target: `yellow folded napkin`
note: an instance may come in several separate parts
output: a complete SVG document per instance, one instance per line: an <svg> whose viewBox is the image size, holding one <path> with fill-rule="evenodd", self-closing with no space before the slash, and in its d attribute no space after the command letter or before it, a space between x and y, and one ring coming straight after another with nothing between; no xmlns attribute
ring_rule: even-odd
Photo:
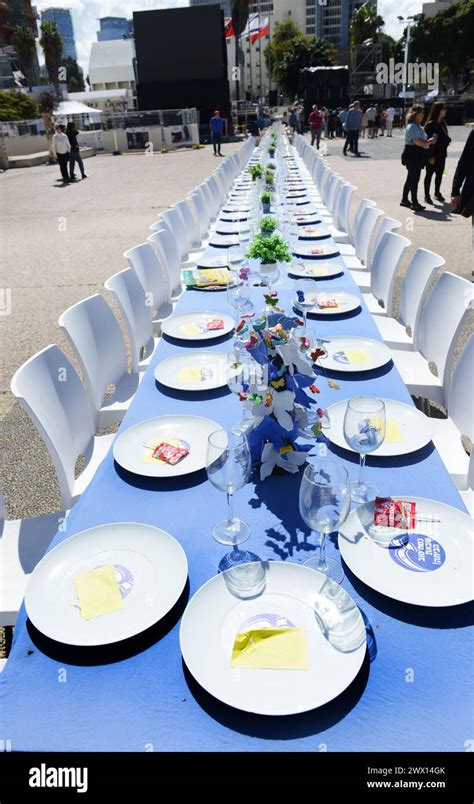
<svg viewBox="0 0 474 804"><path fill-rule="evenodd" d="M189 336L202 335L202 329L195 323L189 323L187 324L182 324L179 328L181 332L185 335Z"/></svg>
<svg viewBox="0 0 474 804"><path fill-rule="evenodd" d="M221 285L226 286L228 283L228 270L225 266L224 268L208 269L200 269L195 272L195 282L197 287L206 287L210 285Z"/></svg>
<svg viewBox="0 0 474 804"><path fill-rule="evenodd" d="M232 652L231 667L242 669L308 669L307 645L304 630L297 628L284 627L284 628L253 629L245 632L240 632L236 634Z"/></svg>
<svg viewBox="0 0 474 804"><path fill-rule="evenodd" d="M199 383L201 380L201 368L197 366L189 366L181 368L179 372L178 377L179 382L193 384Z"/></svg>
<svg viewBox="0 0 474 804"><path fill-rule="evenodd" d="M387 419L385 427L385 442L392 443L401 443L404 439L403 434L397 420L393 419ZM382 423L380 419L376 417L373 417L369 420L372 427L380 428Z"/></svg>
<svg viewBox="0 0 474 804"><path fill-rule="evenodd" d="M87 620L123 609L124 605L116 578L116 573L113 565L104 565L95 569L76 576L75 581L77 595L79 602L81 616Z"/></svg>
<svg viewBox="0 0 474 804"><path fill-rule="evenodd" d="M348 360L349 364L360 365L367 364L371 362L370 358L365 351L361 350L343 350Z"/></svg>

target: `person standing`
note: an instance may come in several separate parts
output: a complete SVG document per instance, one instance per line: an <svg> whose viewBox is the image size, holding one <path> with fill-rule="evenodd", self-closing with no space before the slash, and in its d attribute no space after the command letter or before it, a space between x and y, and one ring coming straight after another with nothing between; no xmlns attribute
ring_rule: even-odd
<svg viewBox="0 0 474 804"><path fill-rule="evenodd" d="M362 110L361 130L360 134L361 138L365 138L366 132L368 125L368 115L367 117L368 111L366 106Z"/></svg>
<svg viewBox="0 0 474 804"><path fill-rule="evenodd" d="M345 125L348 135L343 148L343 154L347 155L347 148L353 151L356 157L360 157L358 149L358 143L361 125L362 117L361 105L359 101L355 101L353 105L349 110L346 117Z"/></svg>
<svg viewBox="0 0 474 804"><path fill-rule="evenodd" d="M69 165L70 181L75 181L76 179L74 172L75 163L77 162L80 170L82 179L88 178L85 172L82 158L80 154L80 149L77 137L78 133L73 122L69 122L66 129L66 134L69 140L71 147L69 158Z"/></svg>
<svg viewBox="0 0 474 804"><path fill-rule="evenodd" d="M290 115L289 120L289 124L294 134L297 128L298 118L298 117L296 112L294 108L290 108L292 109L289 109Z"/></svg>
<svg viewBox="0 0 474 804"><path fill-rule="evenodd" d="M328 115L328 139L335 139L336 123L336 114L334 110L329 110Z"/></svg>
<svg viewBox="0 0 474 804"><path fill-rule="evenodd" d="M70 183L68 171L69 159L69 155L71 150L71 146L68 138L65 132L65 126L59 123L56 127L56 132L53 136L52 140L51 149L54 158L58 161L63 181L66 184Z"/></svg>
<svg viewBox="0 0 474 804"><path fill-rule="evenodd" d="M213 115L210 120L210 124L211 138L213 144L214 154L216 156L222 156L221 149L222 134L224 122L218 110L215 110Z"/></svg>
<svg viewBox="0 0 474 804"><path fill-rule="evenodd" d="M304 135L305 127L305 113L304 106L300 106L298 113L298 132L300 135Z"/></svg>
<svg viewBox="0 0 474 804"><path fill-rule="evenodd" d="M386 112L386 122L387 136L392 138L393 125L395 114L395 109L390 105Z"/></svg>
<svg viewBox="0 0 474 804"><path fill-rule="evenodd" d="M451 204L454 211L459 214L465 217L471 217L472 223L472 244L474 249L474 130L471 130L457 165L453 181L451 196Z"/></svg>
<svg viewBox="0 0 474 804"><path fill-rule="evenodd" d="M409 111L406 118L405 141L405 146L402 156L402 164L407 168L407 177L403 190L401 205L410 208L415 211L421 211L426 208L419 203L417 198L418 186L422 170L426 165L429 153L429 148L437 139L429 139L422 125L424 114L423 105L414 105ZM411 193L411 204L409 199Z"/></svg>
<svg viewBox="0 0 474 804"><path fill-rule="evenodd" d="M381 136L383 137L385 133L387 116L387 110L385 105L384 104L381 108L380 115L380 128Z"/></svg>
<svg viewBox="0 0 474 804"><path fill-rule="evenodd" d="M316 146L319 150L322 130L323 124L323 117L319 110L316 104L312 106L312 110L308 118L308 124L310 128L311 138L311 144L313 147L316 140Z"/></svg>
<svg viewBox="0 0 474 804"><path fill-rule="evenodd" d="M430 187L433 174L435 177L435 198L440 201L446 201L441 193L441 184L446 162L448 145L451 143L445 119L447 112L447 108L444 102L438 101L433 103L431 110L424 128L427 135L430 138L436 137L436 142L430 147L429 158L426 168L424 183L425 202L429 204L434 204L430 195Z"/></svg>

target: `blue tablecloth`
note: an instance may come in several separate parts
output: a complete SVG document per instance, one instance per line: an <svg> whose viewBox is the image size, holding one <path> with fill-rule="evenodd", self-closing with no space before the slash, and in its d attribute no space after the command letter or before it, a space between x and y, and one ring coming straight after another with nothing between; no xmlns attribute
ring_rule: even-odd
<svg viewBox="0 0 474 804"><path fill-rule="evenodd" d="M90 526L116 521L140 521L160 526L181 541L189 561L189 586L178 606L155 631L115 650L75 651L51 644L26 625L24 610L19 616L13 649L0 681L0 737L11 740L12 750L173 751L415 751L464 751L472 734L472 628L472 608L465 606L434 610L400 604L372 591L347 570L343 584L359 606L367 623L369 652L357 679L338 699L320 709L300 716L271 718L247 715L219 703L198 686L182 663L179 644L179 621L186 599L215 574L225 549L211 538L212 525L225 513L225 496L209 485L204 472L164 485L119 474L110 452L67 520L67 531L56 536L53 545ZM272 477L262 483L254 475L250 484L236 495L235 509L253 528L247 547L264 559L304 562L315 548L298 512L298 491L301 474ZM144 419L162 414L193 412L227 426L240 417L239 401L226 390L193 396L158 388L152 375L155 364L187 346L162 339L119 432ZM462 502L435 449L431 446L405 458L378 460L368 458L366 473L384 495L416 495L436 499L463 509ZM366 375L338 375L339 390L330 389L324 377L318 382L322 406L362 393L410 402L410 396L393 364ZM363 302L361 310L345 317L311 319L318 334L380 336ZM176 312L204 309L230 313L225 293L186 291L177 305ZM348 271L336 279L317 282L320 289L345 290L360 295ZM284 310L291 310L291 280L283 275L277 287ZM356 478L359 460L347 451L329 448ZM206 348L228 351L233 339L207 344ZM257 307L263 304L262 288L253 288L252 296ZM328 555L340 558L334 540L328 543Z"/></svg>

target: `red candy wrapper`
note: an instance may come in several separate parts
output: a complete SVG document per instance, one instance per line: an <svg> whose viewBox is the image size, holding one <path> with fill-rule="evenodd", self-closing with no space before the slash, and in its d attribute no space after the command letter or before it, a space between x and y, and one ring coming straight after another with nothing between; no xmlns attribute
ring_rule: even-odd
<svg viewBox="0 0 474 804"><path fill-rule="evenodd" d="M408 529L413 529L416 525L416 503L397 499L376 497L374 508L374 525L379 526Z"/></svg>
<svg viewBox="0 0 474 804"><path fill-rule="evenodd" d="M324 253L324 249L318 248L320 249L313 249L312 248L311 253L315 255L322 254Z"/></svg>
<svg viewBox="0 0 474 804"><path fill-rule="evenodd" d="M219 330L224 328L224 321L221 319L214 319L212 320L207 322L207 330Z"/></svg>
<svg viewBox="0 0 474 804"><path fill-rule="evenodd" d="M152 456L171 465L175 465L189 454L189 448L174 446L166 442L161 442L153 451Z"/></svg>
<svg viewBox="0 0 474 804"><path fill-rule="evenodd" d="M334 308L338 307L338 303L337 300L333 299L331 300L322 300L317 302L317 306L322 309L329 308Z"/></svg>

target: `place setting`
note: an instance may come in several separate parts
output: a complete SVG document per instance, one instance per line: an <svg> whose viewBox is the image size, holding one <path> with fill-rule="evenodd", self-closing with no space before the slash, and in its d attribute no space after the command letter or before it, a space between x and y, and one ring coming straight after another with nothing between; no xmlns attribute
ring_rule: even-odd
<svg viewBox="0 0 474 804"><path fill-rule="evenodd" d="M201 312L193 312L178 314L171 316L163 322L161 327L163 335L176 339L197 343L201 341L206 341L228 335L233 331L235 324L233 319L227 314L208 311Z"/></svg>
<svg viewBox="0 0 474 804"><path fill-rule="evenodd" d="M292 243L291 245L294 256L308 260L330 259L340 256L340 253L335 244L329 245L325 245L323 244L314 246L310 244L306 244L297 240Z"/></svg>
<svg viewBox="0 0 474 804"><path fill-rule="evenodd" d="M345 291L320 291L315 287L313 279L298 279L294 282L293 291L293 303L295 308L302 312L306 319L306 315L325 316L332 316L341 315L353 312L360 308L360 299L353 294L348 293Z"/></svg>
<svg viewBox="0 0 474 804"><path fill-rule="evenodd" d="M357 373L371 371L382 367L392 362L391 351L383 342L368 338L349 336L330 336L322 338L326 353L320 357L325 370L329 370L346 373L351 372Z"/></svg>
<svg viewBox="0 0 474 804"><path fill-rule="evenodd" d="M227 384L227 369L228 355L224 352L205 350L180 353L172 356L158 363L154 372L155 380L161 385L174 390L188 392L202 392L221 388Z"/></svg>
<svg viewBox="0 0 474 804"><path fill-rule="evenodd" d="M329 279L340 276L344 274L344 269L335 262L323 263L316 261L293 260L288 267L288 274L294 277L312 279Z"/></svg>

